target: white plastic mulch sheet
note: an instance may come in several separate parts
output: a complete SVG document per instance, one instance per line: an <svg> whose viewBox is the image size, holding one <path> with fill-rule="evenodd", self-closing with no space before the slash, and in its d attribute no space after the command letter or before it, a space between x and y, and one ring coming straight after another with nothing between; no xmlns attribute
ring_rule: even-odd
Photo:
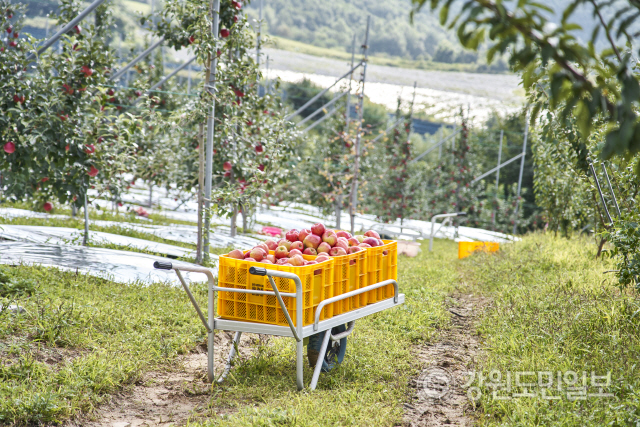
<svg viewBox="0 0 640 427"><path fill-rule="evenodd" d="M14 225L0 224L0 239L37 243L77 245L81 245L83 241L84 231L72 228L59 227L37 226ZM167 255L173 257L184 257L193 256L194 250L156 242L114 234L94 231L89 231L89 238L92 243L101 244L113 244L130 247L139 250L147 250L153 252Z"/></svg>
<svg viewBox="0 0 640 427"><path fill-rule="evenodd" d="M35 242L64 243L74 243L78 235L82 236L83 230L55 227L42 227L28 226L0 225L0 228L5 228L4 238L15 240ZM162 238L187 243L193 243L197 241L197 227L188 225L160 225L97 220L89 222L93 225L107 227L114 226L155 235ZM193 251L175 246L107 233L91 231L90 236L92 242L105 242L131 246L141 249L148 248L152 251L173 256L182 256L191 254ZM261 241L260 236L238 236L231 239L229 227L221 226L213 229L210 235L210 247L233 247L243 249L252 247ZM9 218L25 217L30 218L43 218L70 219L66 215L52 215L20 209L8 208L0 208L0 217ZM11 231L9 227L25 227L22 239Z"/></svg>
<svg viewBox="0 0 640 427"><path fill-rule="evenodd" d="M60 245L14 242L0 242L0 264L9 264L14 265L21 264L50 266L59 268L64 270L77 271L122 283L142 282L146 284L158 282L180 285L179 280L173 270L158 270L153 267L154 261L176 262L165 258L145 254L107 249L77 246ZM199 282L207 280L205 275L196 273L185 273L185 280ZM188 265L188 263L178 262L177 264ZM211 270L217 275L217 268Z"/></svg>

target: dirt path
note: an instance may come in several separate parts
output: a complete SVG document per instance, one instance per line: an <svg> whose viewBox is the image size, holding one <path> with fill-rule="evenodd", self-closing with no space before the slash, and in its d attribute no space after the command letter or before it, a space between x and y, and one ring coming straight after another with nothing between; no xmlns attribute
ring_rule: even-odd
<svg viewBox="0 0 640 427"><path fill-rule="evenodd" d="M464 426L474 425L471 413L471 403L467 396L467 390L460 387L469 378L468 372L474 369L479 350L479 340L474 326L479 316L491 301L481 296L464 293L456 293L447 298L447 307L451 315L451 327L443 331L438 341L417 347L417 355L423 368L422 373L416 378L412 379L410 385L414 390L410 402L405 404L404 427L426 427L447 425Z"/></svg>
<svg viewBox="0 0 640 427"><path fill-rule="evenodd" d="M110 403L102 406L86 419L79 420L69 423L66 427L127 427L150 426L167 426L182 425L193 415L195 409L199 414L224 413L226 408L215 408L207 409L211 397L210 386L207 381L207 366L206 345L203 344L192 353L181 357L165 371L155 371L144 375L142 380L131 389L113 397ZM229 332L216 333L215 346L215 371L218 376L222 373L233 335ZM236 361L250 357L260 338L256 334L243 334L239 348L241 353L236 357Z"/></svg>

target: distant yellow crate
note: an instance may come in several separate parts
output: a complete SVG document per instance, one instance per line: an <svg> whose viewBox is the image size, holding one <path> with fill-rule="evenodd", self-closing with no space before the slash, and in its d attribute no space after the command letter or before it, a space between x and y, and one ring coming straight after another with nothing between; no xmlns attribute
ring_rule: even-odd
<svg viewBox="0 0 640 427"><path fill-rule="evenodd" d="M459 242L459 246L458 255L459 259L466 258L474 252L480 251L491 252L495 252L499 250L499 243L493 242Z"/></svg>

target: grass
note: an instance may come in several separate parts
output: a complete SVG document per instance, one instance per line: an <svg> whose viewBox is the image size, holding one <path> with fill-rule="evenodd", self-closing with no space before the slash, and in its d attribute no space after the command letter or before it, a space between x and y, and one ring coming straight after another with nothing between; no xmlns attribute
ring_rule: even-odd
<svg viewBox="0 0 640 427"><path fill-rule="evenodd" d="M554 372L553 387L557 386L557 372L563 373L561 391L551 393L562 398L552 401L539 398L514 398L510 400L496 400L491 397L490 381L481 387L482 397L478 403L480 425L497 426L528 426L551 425L571 426L636 425L640 422L640 378L637 357L640 352L640 304L636 293L618 290L611 276L602 273L611 268L609 261L595 260L596 247L593 241L582 238L568 240L538 234L528 236L520 243L504 247L498 256L470 257L462 266L481 292L492 297L495 304L484 316L479 329L486 345L486 357L477 369L487 374L492 371L502 372L503 382L507 372ZM591 372L600 377L611 372L611 385L602 392L614 394L612 398L588 397L584 400L570 401L567 397L567 381L574 381L569 371L576 372L579 379L576 386L582 386L582 374L586 372L587 393L597 393L597 389L591 386ZM523 387L516 387L512 377L513 393L522 392ZM535 385L531 390L540 396L542 388ZM538 378L527 377L522 381L538 383ZM505 390L499 395L510 395ZM543 382L548 378L543 374Z"/></svg>
<svg viewBox="0 0 640 427"><path fill-rule="evenodd" d="M0 425L53 424L89 411L105 401L105 397L140 379L142 373L167 362L205 340L204 332L181 289L161 284L146 286L142 284L124 285L84 275L44 268L20 266L12 268L4 267L0 268L0 306L14 301L28 310L26 315L15 315L6 310L0 313ZM206 287L194 285L194 293L201 303L206 299ZM15 283L25 280L31 284L16 287Z"/></svg>
<svg viewBox="0 0 640 427"><path fill-rule="evenodd" d="M380 65L411 69L418 69L442 71L467 72L477 72L478 64L445 63L423 60L415 60L396 57L391 57L371 55L368 60L370 64ZM315 46L301 42L274 36L270 36L274 48L311 55L318 57L331 58L349 61L351 60L351 53L338 49L326 48ZM356 54L357 59L359 54Z"/></svg>
<svg viewBox="0 0 640 427"><path fill-rule="evenodd" d="M59 422L90 411L112 394L138 381L145 372L170 363L178 355L192 349L206 337L182 290L159 284L149 286L116 284L105 280L50 269L21 266L9 269L12 280L31 279L34 284L3 286L14 294L5 293L0 303L14 300L27 309L28 315L16 316L3 313L0 318L0 424L16 425ZM220 416L203 408L192 425L277 425L294 421L299 425L389 425L400 422L409 378L419 371L411 352L411 344L436 339L439 328L446 327L448 316L442 304L450 282L455 282L457 274L452 266L455 249L453 242L436 242L436 254L423 253L418 259L400 259L400 282L408 300L404 306L360 320L350 340L345 363L333 373L322 375L315 393L298 393L295 386L295 353L292 339L276 338L256 350L256 356L237 366L224 385L214 385L211 391L211 407L229 407L231 415ZM46 352L64 354L65 358L54 365L42 361ZM205 287L196 285L195 294L201 305L205 298ZM306 367L305 380L310 381L311 369Z"/></svg>
<svg viewBox="0 0 640 427"><path fill-rule="evenodd" d="M399 283L407 301L403 306L359 320L355 332L350 336L345 362L333 372L321 375L317 391L298 393L295 387L295 353L292 339L276 338L256 345L254 356L237 363L224 384L211 386L209 407L197 409L188 426L213 426L294 425L298 426L369 425L389 426L402 424L403 404L413 392L408 381L421 371L413 346L439 340L440 330L448 327L450 316L445 307L446 296L466 285L472 293L488 296L492 301L476 327L484 345L475 370L487 374L528 371L573 372L602 375L611 372L611 385L603 391L615 397L570 401L564 397L554 402L539 398L492 399L490 380L478 387L482 395L475 408L476 423L487 426L532 426L635 425L640 419L640 380L637 359L640 349L640 304L636 294L618 289L604 271L611 268L609 260L595 260L595 245L586 239L565 240L535 233L515 244L503 246L497 255L475 255L459 262L456 258L456 243L436 240L434 253L422 252L416 259L399 258ZM15 300L29 311L27 315L0 314L0 424L15 425L59 422L90 411L110 396L140 379L145 372L168 365L180 354L189 351L204 340L204 332L181 290L160 284L127 286L100 279L42 268L11 267L11 285L6 284L6 267L0 271L0 304ZM204 286L195 286L196 299L204 302ZM47 361L47 354L61 354L63 359L54 363ZM312 371L306 367L304 381L309 382ZM513 384L512 393L523 391Z"/></svg>

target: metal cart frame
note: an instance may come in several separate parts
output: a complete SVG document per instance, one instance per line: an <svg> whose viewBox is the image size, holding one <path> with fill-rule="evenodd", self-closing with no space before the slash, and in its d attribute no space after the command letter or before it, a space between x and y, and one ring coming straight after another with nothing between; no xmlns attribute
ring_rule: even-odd
<svg viewBox="0 0 640 427"><path fill-rule="evenodd" d="M329 333L325 334L309 388L315 390L329 341L337 341L346 337L354 330L355 320L403 304L406 296L398 293L398 283L394 280L388 280L321 301L316 308L313 324L303 326L303 299L302 284L297 274L254 267L250 267L249 273L268 277L274 292L220 287L215 285L212 271L204 267L155 261L154 267L158 269L174 270L196 311L208 334L208 378L210 382L216 381L214 370L214 330L236 331L224 371L216 382L222 383L228 374L243 332L295 338L296 342L296 380L298 390L304 390L303 373L304 362L303 339L321 332L328 331L337 326L348 324L346 331L336 335ZM275 295L289 325L283 326L241 321L227 320L215 317L215 303L214 294L217 291L258 294L261 295ZM394 297L321 321L319 319L323 308L329 304L385 286L390 284L394 285ZM192 294L180 271L185 271L205 274L208 279L208 314L206 318ZM272 278L277 277L294 280L296 287L296 293L280 293ZM282 299L282 296L296 298L296 325L295 327Z"/></svg>

